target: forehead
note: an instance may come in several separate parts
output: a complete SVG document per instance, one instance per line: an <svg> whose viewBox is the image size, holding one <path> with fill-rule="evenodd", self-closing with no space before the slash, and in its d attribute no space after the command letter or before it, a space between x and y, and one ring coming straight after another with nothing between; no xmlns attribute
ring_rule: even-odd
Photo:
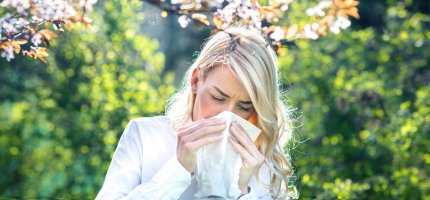
<svg viewBox="0 0 430 200"><path fill-rule="evenodd" d="M214 89L215 86L230 96L233 97L239 98L241 100L249 100L249 96L245 89L245 88L238 78L237 79L236 75L229 66L225 65L217 65L212 68L207 74L205 78L204 83L208 88Z"/></svg>

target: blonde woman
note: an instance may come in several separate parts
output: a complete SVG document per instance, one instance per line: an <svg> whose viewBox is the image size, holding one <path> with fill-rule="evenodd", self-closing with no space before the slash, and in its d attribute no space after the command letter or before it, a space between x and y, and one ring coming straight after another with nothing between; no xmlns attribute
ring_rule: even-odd
<svg viewBox="0 0 430 200"><path fill-rule="evenodd" d="M238 183L240 194L231 199L288 199L288 177L293 173L289 162L284 154L280 138L282 134L291 132L289 112L281 101L279 88L277 56L263 36L241 27L233 27L215 34L208 40L200 53L185 75L182 87L170 100L166 108L166 116L134 119L128 124L120 140L105 179L104 184L96 199L192 199L197 187L194 175L196 168L196 153L201 147L218 142L222 139L221 131L228 128L234 138L228 140L242 159ZM253 123L262 131L254 143L243 129L237 122L226 128L226 120L211 118L224 111L229 111Z"/></svg>

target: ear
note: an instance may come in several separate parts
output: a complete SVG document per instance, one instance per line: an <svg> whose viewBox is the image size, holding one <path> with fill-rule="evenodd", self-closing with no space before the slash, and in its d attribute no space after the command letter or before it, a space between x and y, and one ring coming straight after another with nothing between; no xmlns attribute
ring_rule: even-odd
<svg viewBox="0 0 430 200"><path fill-rule="evenodd" d="M198 74L197 76L199 69L199 67L198 67L194 69L192 73L191 84L191 89L194 95L195 94L197 93L197 86L199 81Z"/></svg>

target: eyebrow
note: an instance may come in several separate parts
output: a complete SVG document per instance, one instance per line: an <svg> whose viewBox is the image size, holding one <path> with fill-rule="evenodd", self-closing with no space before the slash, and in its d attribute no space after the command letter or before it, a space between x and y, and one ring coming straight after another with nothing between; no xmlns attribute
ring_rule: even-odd
<svg viewBox="0 0 430 200"><path fill-rule="evenodd" d="M223 96L227 98L230 98L230 96L228 95L219 88L215 86L211 86L216 90ZM248 104L252 104L252 101L239 101L240 103L250 105Z"/></svg>

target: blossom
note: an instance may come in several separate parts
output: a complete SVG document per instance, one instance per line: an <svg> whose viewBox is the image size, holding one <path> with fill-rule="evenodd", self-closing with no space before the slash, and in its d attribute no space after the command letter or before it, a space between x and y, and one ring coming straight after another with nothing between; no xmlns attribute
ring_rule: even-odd
<svg viewBox="0 0 430 200"><path fill-rule="evenodd" d="M183 1L184 0L171 0L171 4L181 4Z"/></svg>
<svg viewBox="0 0 430 200"><path fill-rule="evenodd" d="M349 27L351 25L351 21L349 20L345 17L341 16L337 16L337 20L332 23L329 25L329 29L332 33L337 34L339 33L341 29L345 29Z"/></svg>
<svg viewBox="0 0 430 200"><path fill-rule="evenodd" d="M276 41L280 41L280 40L284 39L285 35L285 31L281 28L277 26L274 31L274 32L270 34L270 38L271 38Z"/></svg>
<svg viewBox="0 0 430 200"><path fill-rule="evenodd" d="M26 43L29 39L36 47L42 43L44 36L38 32L39 27L37 25L46 22L51 23L60 20L64 21L69 20L76 16L78 13L76 9L80 10L90 11L97 0L0 0L0 7L6 10L2 16L0 16L0 44L3 43L1 50L0 48L1 56L9 61L15 57L15 52L21 48L22 42L8 46L4 45L6 41L13 41L18 37ZM34 23L36 26L27 26Z"/></svg>
<svg viewBox="0 0 430 200"><path fill-rule="evenodd" d="M17 12L21 14L21 13L25 13L25 12L29 7L30 9L30 1L28 0L3 0L0 5L1 7L8 8L14 8Z"/></svg>
<svg viewBox="0 0 430 200"><path fill-rule="evenodd" d="M289 4L294 0L275 0L276 3L283 4L280 8L282 11L287 11L289 7Z"/></svg>
<svg viewBox="0 0 430 200"><path fill-rule="evenodd" d="M183 28L187 27L188 24L191 20L185 15L181 15L178 19L178 21L181 27Z"/></svg>
<svg viewBox="0 0 430 200"><path fill-rule="evenodd" d="M74 8L69 4L65 1L61 0L33 0L33 3L35 3L35 16L44 20L48 21L52 20L67 19L71 17L76 15L76 12Z"/></svg>
<svg viewBox="0 0 430 200"><path fill-rule="evenodd" d="M260 14L258 1L253 4L248 0L229 0L229 4L222 9L218 9L215 14L215 16L219 16L222 21L222 26L225 27L230 25L236 22L237 20L242 21L247 21L246 25L248 29L255 30L261 30L261 22L262 20Z"/></svg>
<svg viewBox="0 0 430 200"><path fill-rule="evenodd" d="M17 33L18 31L18 29L14 26L16 19L11 19L10 21L12 22L3 21L1 26L8 35Z"/></svg>
<svg viewBox="0 0 430 200"><path fill-rule="evenodd" d="M37 47L38 45L42 43L42 35L38 33L37 33L33 35L31 39L32 43Z"/></svg>
<svg viewBox="0 0 430 200"><path fill-rule="evenodd" d="M208 2L207 0L209 7L222 8L222 4L224 3L224 0L209 0Z"/></svg>
<svg viewBox="0 0 430 200"><path fill-rule="evenodd" d="M7 47L6 51L4 51L1 53L1 57L5 57L7 60L7 61L11 61L10 60L15 58L12 45L11 45Z"/></svg>
<svg viewBox="0 0 430 200"><path fill-rule="evenodd" d="M19 18L15 23L15 27L19 29L20 29L29 24L31 23L27 20L23 18Z"/></svg>
<svg viewBox="0 0 430 200"><path fill-rule="evenodd" d="M325 16L325 12L323 10L332 5L332 1L321 1L321 2L317 4L318 5L312 8L308 8L306 11L306 14L309 16L317 16L321 17Z"/></svg>
<svg viewBox="0 0 430 200"><path fill-rule="evenodd" d="M98 0L80 0L79 3L80 7L85 8L86 11L91 11L93 6L97 1Z"/></svg>
<svg viewBox="0 0 430 200"><path fill-rule="evenodd" d="M313 23L312 25L308 24L304 27L304 31L305 37L309 38L310 39L314 40L318 39L319 35L316 32L316 31L319 27L319 24L317 23Z"/></svg>

